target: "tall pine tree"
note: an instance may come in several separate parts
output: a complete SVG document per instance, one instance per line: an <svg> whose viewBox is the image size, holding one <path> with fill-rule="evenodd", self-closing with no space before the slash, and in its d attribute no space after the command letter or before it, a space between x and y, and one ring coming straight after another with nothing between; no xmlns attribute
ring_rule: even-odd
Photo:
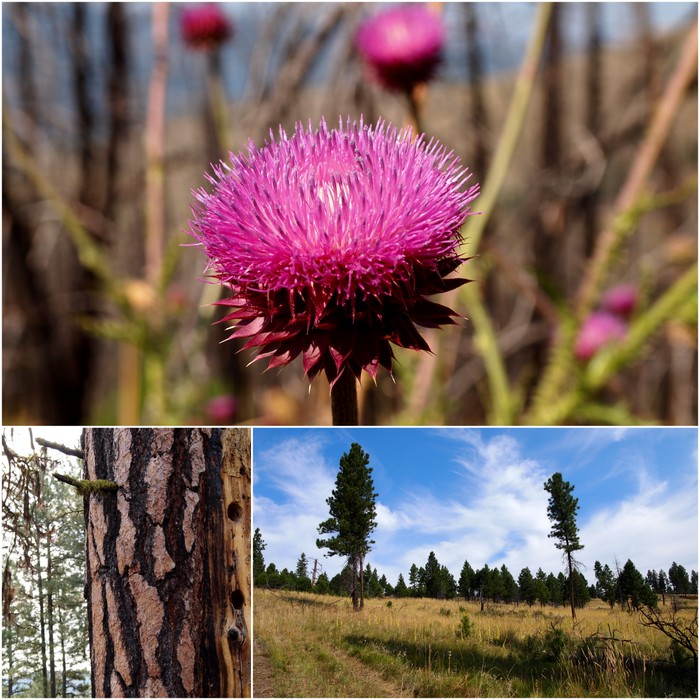
<svg viewBox="0 0 700 700"><path fill-rule="evenodd" d="M569 590L572 618L575 619L575 595L573 571L576 567L576 561L573 556L574 552L583 549L583 545L579 541L578 529L576 519L578 508L578 499L572 496L574 488L569 482L563 480L562 474L558 472L550 477L544 485L544 489L550 494L547 511L552 527L549 537L557 539L556 548L564 552L569 574Z"/></svg>
<svg viewBox="0 0 700 700"><path fill-rule="evenodd" d="M349 452L342 456L334 490L327 500L331 517L320 524L318 528L319 534L333 535L325 539L317 539L317 547L329 549L329 556L339 555L347 557L352 570L353 582L352 597L354 610L360 610L364 605L364 558L375 542L369 538L376 525L376 497L372 477L372 469L369 465L369 456L358 443L352 443ZM358 599L358 576L360 594Z"/></svg>

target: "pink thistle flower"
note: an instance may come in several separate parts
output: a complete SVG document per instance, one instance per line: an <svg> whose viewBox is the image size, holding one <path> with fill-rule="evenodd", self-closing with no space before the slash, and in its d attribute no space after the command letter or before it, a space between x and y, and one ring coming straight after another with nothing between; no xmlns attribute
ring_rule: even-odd
<svg viewBox="0 0 700 700"><path fill-rule="evenodd" d="M427 143L421 135L414 142L410 128L400 131L379 121L376 127L341 121L338 129L329 130L324 119L316 131L298 124L291 138L281 128L278 142L272 137L261 149L250 143L246 155L230 155L230 163L214 167L214 176L206 176L215 189L210 195L204 189L196 190L190 232L204 248L214 277L232 290L232 297L218 302L233 309L223 321L238 321L230 338L248 338L245 348L260 347L258 358L269 358L269 368L286 364L302 353L304 369L310 380L324 370L332 386L347 368L358 378L364 368L374 379L380 364L391 372L393 353L390 345L430 351L415 325L432 328L452 323L455 312L425 297L459 287L467 280L445 278L464 261L457 254L461 226L470 212L468 204L478 195L478 184L462 192L461 186L471 177L455 155L433 140Z"/></svg>
<svg viewBox="0 0 700 700"><path fill-rule="evenodd" d="M600 350L605 345L622 340L626 336L627 326L619 317L603 311L595 311L589 315L582 325L576 340L574 352L577 358L584 361L588 360Z"/></svg>
<svg viewBox="0 0 700 700"><path fill-rule="evenodd" d="M603 295L601 302L602 307L607 311L616 315L624 319L628 319L632 314L637 304L638 298L638 291L636 286L632 284L624 284L613 287Z"/></svg>
<svg viewBox="0 0 700 700"><path fill-rule="evenodd" d="M433 76L441 60L441 54L444 41L444 28L439 14L422 5L410 5L391 9L378 14L364 22L359 28L356 37L356 45L378 82L390 90L410 91L415 85L430 80Z"/></svg>
<svg viewBox="0 0 700 700"><path fill-rule="evenodd" d="M217 48L233 35L233 25L216 4L203 4L184 9L181 14L181 30L184 41L193 49L207 51Z"/></svg>

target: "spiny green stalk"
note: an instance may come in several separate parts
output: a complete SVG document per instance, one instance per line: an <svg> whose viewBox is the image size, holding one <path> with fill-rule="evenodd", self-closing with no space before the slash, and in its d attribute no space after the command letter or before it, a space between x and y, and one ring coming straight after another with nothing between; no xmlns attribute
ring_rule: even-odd
<svg viewBox="0 0 700 700"><path fill-rule="evenodd" d="M679 309L697 297L698 281L698 263L696 262L644 313L639 316L631 325L623 341L599 353L588 365L583 379L587 387L593 390L600 388L612 375L637 355L646 341L661 324L677 316Z"/></svg>
<svg viewBox="0 0 700 700"><path fill-rule="evenodd" d="M72 241L75 246L81 264L103 282L108 289L114 289L115 283L105 257L100 250L73 210L45 176L42 170L20 142L10 122L9 111L3 104L3 126L4 144L10 154L12 162L20 167L24 174L29 178L40 194L48 200L56 211Z"/></svg>
<svg viewBox="0 0 700 700"><path fill-rule="evenodd" d="M678 317L687 306L694 303L697 296L698 276L698 263L690 268L645 312L632 323L624 340L600 351L586 367L584 371L577 374L572 374L573 360L571 365L564 355L571 341L564 341L557 350L561 359L552 358L549 365L558 367L558 393L549 391L541 395L527 417L527 424L550 425L564 422L573 415L585 412L586 398L599 389L617 372L639 354L648 338L665 322Z"/></svg>

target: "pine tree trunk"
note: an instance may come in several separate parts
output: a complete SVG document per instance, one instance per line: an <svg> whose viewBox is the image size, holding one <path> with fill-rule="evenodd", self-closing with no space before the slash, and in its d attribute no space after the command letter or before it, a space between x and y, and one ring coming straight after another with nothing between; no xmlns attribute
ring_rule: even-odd
<svg viewBox="0 0 700 700"><path fill-rule="evenodd" d="M358 565L356 556L352 556L353 585L352 596L353 610L356 611L359 609L358 601L357 588L358 579L357 566Z"/></svg>
<svg viewBox="0 0 700 700"><path fill-rule="evenodd" d="M62 667L61 684L62 688L61 697L67 697L67 669L65 643L65 628L62 609L59 605L58 610L58 614L60 637L60 643Z"/></svg>
<svg viewBox="0 0 700 700"><path fill-rule="evenodd" d="M117 493L94 493L86 497L86 580L93 691L95 697L246 697L250 695L250 433L246 429L84 429L83 436L86 478L113 480L118 486Z"/></svg>
<svg viewBox="0 0 700 700"><path fill-rule="evenodd" d="M573 568L571 552L567 551L568 566L569 572L570 594L570 602L572 615L572 619L575 620L576 617L575 612L574 580L573 577Z"/></svg>
<svg viewBox="0 0 700 700"><path fill-rule="evenodd" d="M359 566L360 574L360 609L364 608L364 556L363 554L360 554Z"/></svg>
<svg viewBox="0 0 700 700"><path fill-rule="evenodd" d="M8 663L7 688L7 697L12 697L14 693L14 664L13 639L12 624L9 624L5 629L4 635L7 641L7 659Z"/></svg>
<svg viewBox="0 0 700 700"><path fill-rule="evenodd" d="M43 697L48 697L49 691L47 665L46 632L46 623L44 605L45 600L43 589L43 580L41 572L41 562L40 551L39 536L37 533L37 581L38 591L39 613L40 618L39 621L41 645L42 677L42 687Z"/></svg>

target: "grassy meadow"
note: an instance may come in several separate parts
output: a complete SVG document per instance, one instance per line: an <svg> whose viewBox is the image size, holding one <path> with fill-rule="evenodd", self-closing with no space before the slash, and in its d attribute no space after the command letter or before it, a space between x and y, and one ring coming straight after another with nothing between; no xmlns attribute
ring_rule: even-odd
<svg viewBox="0 0 700 700"><path fill-rule="evenodd" d="M697 697L697 673L692 663L674 664L670 640L656 630L641 626L637 614L613 610L597 599L578 612L575 625L566 607L488 604L482 613L478 602L419 599L368 599L361 613L353 613L350 599L293 592L256 589L254 599L254 697L618 697L637 696L660 697ZM697 600L685 599L682 615L695 616Z"/></svg>

